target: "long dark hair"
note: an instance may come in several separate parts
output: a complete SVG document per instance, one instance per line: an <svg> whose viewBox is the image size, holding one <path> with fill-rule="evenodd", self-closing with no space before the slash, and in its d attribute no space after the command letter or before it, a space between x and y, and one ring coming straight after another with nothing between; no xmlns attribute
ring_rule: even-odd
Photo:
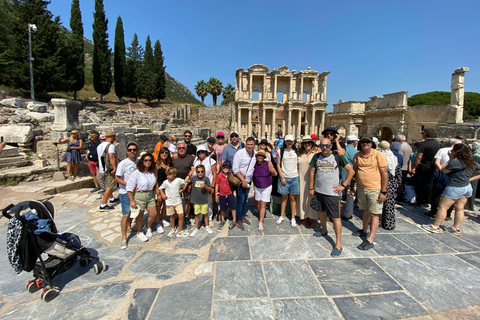
<svg viewBox="0 0 480 320"><path fill-rule="evenodd" d="M144 160L146 157L150 157L152 161L152 165L150 166L148 171L150 172L154 172L155 168L154 170L153 160L154 160L153 154L149 153L144 153L146 154L143 154L137 164L137 169L141 172L145 172Z"/></svg>
<svg viewBox="0 0 480 320"><path fill-rule="evenodd" d="M165 147L162 147L159 151L157 159L157 165L159 168L162 163L163 162L160 156L160 154L162 151L167 152L167 157L164 164L170 167L172 163L172 158L171 158L169 149Z"/></svg>
<svg viewBox="0 0 480 320"><path fill-rule="evenodd" d="M454 145L452 151L455 152L455 158L456 158L467 168L465 169L475 170L476 166L475 162L472 156L470 148L464 144L460 143Z"/></svg>

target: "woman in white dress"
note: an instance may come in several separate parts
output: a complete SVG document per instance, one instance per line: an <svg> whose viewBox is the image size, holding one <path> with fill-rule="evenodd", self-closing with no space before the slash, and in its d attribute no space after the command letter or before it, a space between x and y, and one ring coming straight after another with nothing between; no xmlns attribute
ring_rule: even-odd
<svg viewBox="0 0 480 320"><path fill-rule="evenodd" d="M310 175L310 162L316 153L316 148L313 141L309 135L304 136L299 150L298 163L298 167L300 186L300 192L297 207L297 215L301 220L300 225L306 227L310 227L313 229L317 228L318 224L318 212L311 208L310 203L312 196L310 196L307 189L309 185Z"/></svg>

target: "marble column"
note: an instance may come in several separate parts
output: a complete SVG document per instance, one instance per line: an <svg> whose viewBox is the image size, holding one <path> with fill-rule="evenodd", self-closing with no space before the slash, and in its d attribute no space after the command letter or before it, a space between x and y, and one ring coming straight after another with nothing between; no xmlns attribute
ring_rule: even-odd
<svg viewBox="0 0 480 320"><path fill-rule="evenodd" d="M290 134L292 133L290 133L292 121L292 114L290 108L288 110L288 114L287 121L285 129L285 135Z"/></svg>
<svg viewBox="0 0 480 320"><path fill-rule="evenodd" d="M276 124L276 110L274 109L272 109L272 113L271 130L271 138L272 140L275 139L276 131L277 133Z"/></svg>
<svg viewBox="0 0 480 320"><path fill-rule="evenodd" d="M301 120L302 110L298 110L297 128L296 133L296 138L300 138L301 132Z"/></svg>
<svg viewBox="0 0 480 320"><path fill-rule="evenodd" d="M324 130L325 120L325 110L323 110L321 114L321 122L319 126L319 131L318 135L320 136L321 132Z"/></svg>
<svg viewBox="0 0 480 320"><path fill-rule="evenodd" d="M313 134L315 131L315 110L312 106L311 118L310 133L308 134Z"/></svg>
<svg viewBox="0 0 480 320"><path fill-rule="evenodd" d="M263 136L265 133L266 129L265 125L266 119L265 120L266 114L265 109L266 108L262 107L262 115L261 124L261 128L259 132L259 137Z"/></svg>
<svg viewBox="0 0 480 320"><path fill-rule="evenodd" d="M237 115L237 131L240 136L241 133L241 110L242 109L238 108Z"/></svg>
<svg viewBox="0 0 480 320"><path fill-rule="evenodd" d="M80 129L79 120L79 112L83 104L80 101L67 99L58 99L54 98L56 99L51 99L52 104L54 107L54 123L51 128L52 130L59 131L68 131L76 129Z"/></svg>
<svg viewBox="0 0 480 320"><path fill-rule="evenodd" d="M248 137L251 136L252 132L252 110L250 107L248 110L248 119L247 132L246 136Z"/></svg>

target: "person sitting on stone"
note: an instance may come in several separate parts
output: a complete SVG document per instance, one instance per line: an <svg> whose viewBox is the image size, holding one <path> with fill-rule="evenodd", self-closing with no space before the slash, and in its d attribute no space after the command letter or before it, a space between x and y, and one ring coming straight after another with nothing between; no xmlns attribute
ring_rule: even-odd
<svg viewBox="0 0 480 320"><path fill-rule="evenodd" d="M80 137L79 131L72 129L70 137L64 138L60 137L58 143L60 144L67 143L67 150L62 160L67 162L67 169L68 179L72 181L76 178L78 171L78 166L82 159L80 152L82 148L83 141ZM71 174L73 169L73 175Z"/></svg>

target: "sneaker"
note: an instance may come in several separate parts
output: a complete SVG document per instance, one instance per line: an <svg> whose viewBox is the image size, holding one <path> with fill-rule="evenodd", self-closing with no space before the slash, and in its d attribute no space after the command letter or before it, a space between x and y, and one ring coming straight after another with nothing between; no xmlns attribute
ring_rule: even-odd
<svg viewBox="0 0 480 320"><path fill-rule="evenodd" d="M297 223L295 218L291 220L291 227L293 228L297 227Z"/></svg>
<svg viewBox="0 0 480 320"><path fill-rule="evenodd" d="M249 225L251 225L251 224L245 217L242 219L242 223Z"/></svg>
<svg viewBox="0 0 480 320"><path fill-rule="evenodd" d="M146 237L151 238L153 236L151 228L148 228L146 234L145 233Z"/></svg>
<svg viewBox="0 0 480 320"><path fill-rule="evenodd" d="M122 239L121 242L121 246L119 247L123 250L124 250L126 249L128 245L127 246L127 241L126 239Z"/></svg>
<svg viewBox="0 0 480 320"><path fill-rule="evenodd" d="M170 222L164 220L163 222L162 220L163 226L163 227L167 227L171 226Z"/></svg>
<svg viewBox="0 0 480 320"><path fill-rule="evenodd" d="M105 189L101 189L103 190L99 190L98 193L99 194L103 194L105 191Z"/></svg>
<svg viewBox="0 0 480 320"><path fill-rule="evenodd" d="M235 226L236 225L234 221L230 221L229 223L229 227L228 225L229 229L233 229Z"/></svg>
<svg viewBox="0 0 480 320"><path fill-rule="evenodd" d="M194 237L198 232L198 229L196 228L194 229L193 230L190 235L190 237Z"/></svg>
<svg viewBox="0 0 480 320"><path fill-rule="evenodd" d="M213 232L210 227L211 226L206 226L205 229L206 230L208 234L213 234Z"/></svg>
<svg viewBox="0 0 480 320"><path fill-rule="evenodd" d="M108 205L104 205L106 206L101 206L99 207L99 211L102 212L111 211L115 209L115 208Z"/></svg>
<svg viewBox="0 0 480 320"><path fill-rule="evenodd" d="M147 236L142 232L141 232L137 234L137 238L141 241L143 242L147 242L149 240Z"/></svg>
<svg viewBox="0 0 480 320"><path fill-rule="evenodd" d="M280 225L284 220L284 219L281 215L276 222L277 225Z"/></svg>
<svg viewBox="0 0 480 320"><path fill-rule="evenodd" d="M160 222L158 225L157 223L156 229L159 234L163 234L165 232L164 228Z"/></svg>
<svg viewBox="0 0 480 320"><path fill-rule="evenodd" d="M432 233L443 233L442 229L439 227L437 227L432 224L427 224L429 225L422 225L421 227L425 230Z"/></svg>
<svg viewBox="0 0 480 320"><path fill-rule="evenodd" d="M94 188L89 192L94 193L100 190L100 188L98 187L96 187Z"/></svg>
<svg viewBox="0 0 480 320"><path fill-rule="evenodd" d="M119 201L119 198L118 197L114 197L110 199L109 200L110 205L111 204L115 203Z"/></svg>
<svg viewBox="0 0 480 320"><path fill-rule="evenodd" d="M431 211L427 211L429 212L425 212L425 216L426 215L430 217L435 218L436 214Z"/></svg>
<svg viewBox="0 0 480 320"><path fill-rule="evenodd" d="M170 238L174 236L176 232L176 229L171 229L171 230L167 235L168 238Z"/></svg>
<svg viewBox="0 0 480 320"><path fill-rule="evenodd" d="M222 229L224 227L225 223L225 221L221 221L219 224L218 229Z"/></svg>
<svg viewBox="0 0 480 320"><path fill-rule="evenodd" d="M359 229L356 231L352 232L352 234L353 236L366 237L368 236L368 232L363 231L363 229Z"/></svg>
<svg viewBox="0 0 480 320"><path fill-rule="evenodd" d="M184 223L185 226L187 227L191 225L191 223L190 219L185 218Z"/></svg>
<svg viewBox="0 0 480 320"><path fill-rule="evenodd" d="M237 228L238 228L243 231L244 230L246 229L244 227L242 221L237 221L236 224Z"/></svg>
<svg viewBox="0 0 480 320"><path fill-rule="evenodd" d="M445 230L449 233L456 235L460 235L462 234L460 229L456 228L452 226L453 227L449 227Z"/></svg>
<svg viewBox="0 0 480 320"><path fill-rule="evenodd" d="M374 244L369 242L368 240L364 240L359 246L356 247L360 250L368 250L374 248Z"/></svg>
<svg viewBox="0 0 480 320"><path fill-rule="evenodd" d="M189 237L189 235L187 231L185 230L180 231L182 232L177 233L177 237L183 237L181 238Z"/></svg>
<svg viewBox="0 0 480 320"><path fill-rule="evenodd" d="M258 227L258 231L263 232L264 228L263 229L263 224L261 223L259 223Z"/></svg>

